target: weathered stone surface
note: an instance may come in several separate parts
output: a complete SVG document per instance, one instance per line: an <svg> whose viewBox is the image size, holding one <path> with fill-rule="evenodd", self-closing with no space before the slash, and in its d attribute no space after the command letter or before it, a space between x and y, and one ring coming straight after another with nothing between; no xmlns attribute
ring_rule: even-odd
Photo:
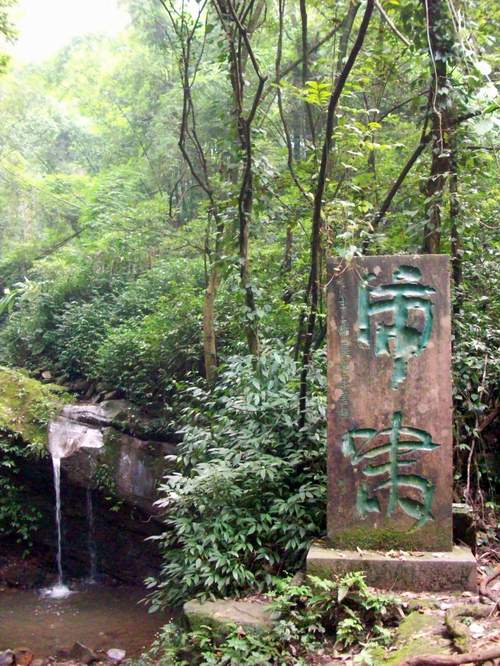
<svg viewBox="0 0 500 666"><path fill-rule="evenodd" d="M158 497L158 485L168 468L169 463L165 459L165 455L175 455L176 445L164 442L145 441L120 432L111 427L100 429L78 424L84 437L86 429L99 434L102 443L100 447L86 447L83 439L81 444L70 445L74 452L62 460L62 469L73 483L82 487L95 487L100 470L104 470L107 481L113 486L108 490L119 498L152 514L159 512L154 503Z"/></svg>
<svg viewBox="0 0 500 666"><path fill-rule="evenodd" d="M269 628L272 624L274 618L271 612L267 610L266 604L255 601L224 599L220 600L202 602L191 600L185 603L183 610L189 621L192 631L204 625L211 627L222 632L227 629L230 624L240 626L247 631L261 631Z"/></svg>
<svg viewBox="0 0 500 666"><path fill-rule="evenodd" d="M109 426L118 411L115 409L107 410L102 404L86 403L76 403L78 404L68 405L64 407L61 413L62 417L85 424L103 427Z"/></svg>
<svg viewBox="0 0 500 666"><path fill-rule="evenodd" d="M407 553L391 554L373 551L347 551L329 548L319 545L313 545L307 555L307 574L324 578L328 578L354 571L364 571L368 585L375 587L392 590L439 591L468 590L477 591L477 580L476 561L469 548L456 546L451 551L428 553Z"/></svg>
<svg viewBox="0 0 500 666"><path fill-rule="evenodd" d="M392 257L367 257L356 259L347 266L331 261L328 297L329 315L329 453L328 539L333 547L343 548L426 550L446 551L452 549L452 429L449 268L447 257L434 255Z"/></svg>
<svg viewBox="0 0 500 666"><path fill-rule="evenodd" d="M78 662L84 664L89 664L93 662L99 660L97 656L91 649L84 645L76 641L68 655L70 659Z"/></svg>
<svg viewBox="0 0 500 666"><path fill-rule="evenodd" d="M48 429L49 445L50 452L57 457L61 458L65 458L69 457L81 449L100 449L104 446L102 431L98 428L86 425L63 416L60 416L50 422Z"/></svg>

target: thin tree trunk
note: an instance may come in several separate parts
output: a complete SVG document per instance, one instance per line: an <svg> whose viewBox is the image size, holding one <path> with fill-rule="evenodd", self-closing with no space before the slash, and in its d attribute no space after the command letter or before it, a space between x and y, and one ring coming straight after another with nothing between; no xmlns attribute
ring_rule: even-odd
<svg viewBox="0 0 500 666"><path fill-rule="evenodd" d="M215 263L211 268L209 275L204 299L203 312L203 341L204 353L205 375L208 383L213 384L215 380L217 371L217 355L215 325L215 301L220 281L220 269Z"/></svg>
<svg viewBox="0 0 500 666"><path fill-rule="evenodd" d="M422 249L424 253L439 253L441 238L441 214L444 185L450 168L449 149L447 144L448 136L448 110L447 68L446 59L450 52L450 44L446 36L447 21L446 4L443 0L423 0L427 27L431 72L433 83L431 94L432 122L432 157L430 174L426 186L426 216Z"/></svg>
<svg viewBox="0 0 500 666"><path fill-rule="evenodd" d="M246 335L250 353L257 356L261 353L258 330L258 320L254 292L251 281L249 247L249 230L252 216L254 192L253 185L253 156L251 130L253 121L261 100L266 77L262 76L250 40L257 18L261 13L264 5L261 1L254 6L252 1L246 7L238 6L238 14L231 0L212 0L220 22L227 36L229 55L229 75L233 96L233 110L239 144L242 152L243 170L238 200L238 215L239 231L238 240L240 283L244 293L246 309ZM245 96L245 74L247 60L250 60L258 81L251 105L250 110L245 110L244 100ZM243 16L248 19L245 25L240 22Z"/></svg>
<svg viewBox="0 0 500 666"><path fill-rule="evenodd" d="M374 0L367 0L365 11L356 39L348 58L336 81L336 85L330 97L327 114L325 134L322 150L322 155L314 201L312 221L310 272L306 300L308 311L305 335L303 345L299 395L299 427L304 427L307 405L308 375L313 340L318 310L320 283L321 238L323 229L322 209L331 149L333 144L333 132L335 124L335 115L341 94L363 44L374 7ZM303 326L303 315L298 327Z"/></svg>
<svg viewBox="0 0 500 666"><path fill-rule="evenodd" d="M302 65L302 88L305 89L307 81L309 80L309 57L308 34L308 20L306 0L300 0L299 4L300 8L301 26ZM304 101L305 110L307 119L307 123L309 131L309 135L313 145L315 146L316 142L316 137L314 120L311 105L306 101Z"/></svg>
<svg viewBox="0 0 500 666"><path fill-rule="evenodd" d="M183 94L182 110L178 146L195 182L204 193L209 203L207 218L207 236L204 257L211 264L207 273L203 307L203 340L205 375L208 382L213 384L217 370L217 358L215 320L215 301L221 278L221 262L224 231L224 223L219 213L214 187L211 182L206 155L197 132L196 114L192 93L192 88L200 62L192 57L192 45L196 29L202 14L202 7L193 23L187 23L185 13L178 14L172 4L164 0L160 0L170 20L172 27L180 42L179 63ZM210 226L215 220L215 238L213 256L210 251Z"/></svg>
<svg viewBox="0 0 500 666"><path fill-rule="evenodd" d="M458 165L456 139L455 131L450 136L450 173L449 182L450 204L450 223L452 274L455 291L455 297L453 310L456 316L460 311L462 304L461 286L462 282L462 269L461 246L459 228L459 220L460 208L458 192Z"/></svg>

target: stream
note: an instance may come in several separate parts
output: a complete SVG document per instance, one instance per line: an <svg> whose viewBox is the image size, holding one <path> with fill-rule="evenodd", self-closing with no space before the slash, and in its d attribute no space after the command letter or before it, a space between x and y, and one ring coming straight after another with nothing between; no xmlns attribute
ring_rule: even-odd
<svg viewBox="0 0 500 666"><path fill-rule="evenodd" d="M13 649L23 646L28 648L38 657L56 656L58 650L71 648L76 641L82 643L95 651L105 651L111 648L125 649L128 657L138 656L150 646L160 628L172 617L165 613L148 613L147 606L138 603L145 595L145 589L121 586L88 585L77 589L74 593L62 599L45 598L39 591L8 589L0 592L0 652L8 648Z"/></svg>

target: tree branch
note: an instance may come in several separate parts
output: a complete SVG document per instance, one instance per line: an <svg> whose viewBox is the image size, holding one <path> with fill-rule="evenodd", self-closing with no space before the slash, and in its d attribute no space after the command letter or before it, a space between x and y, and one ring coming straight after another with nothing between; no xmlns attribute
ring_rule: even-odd
<svg viewBox="0 0 500 666"><path fill-rule="evenodd" d="M386 23L390 29L396 36L401 41L406 45L404 46L410 47L411 43L398 29L392 21L392 20L386 12L379 0L375 0L375 6Z"/></svg>

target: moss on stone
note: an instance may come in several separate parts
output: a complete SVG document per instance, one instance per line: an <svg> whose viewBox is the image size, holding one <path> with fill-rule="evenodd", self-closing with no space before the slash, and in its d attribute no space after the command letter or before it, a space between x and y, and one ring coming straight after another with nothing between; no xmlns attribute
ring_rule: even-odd
<svg viewBox="0 0 500 666"><path fill-rule="evenodd" d="M0 430L8 433L12 433L28 443L41 448L46 446L48 442L47 426L49 421L60 411L63 405L72 401L71 397L62 387L52 384L45 384L30 377L23 371L0 366Z"/></svg>
<svg viewBox="0 0 500 666"><path fill-rule="evenodd" d="M425 525L417 531L407 531L381 526L376 529L372 529L367 526L359 526L336 531L334 539L328 539L332 547L353 550L360 548L364 550L381 550L402 549L410 551L426 550L426 544L430 542ZM446 532L443 532L441 550L450 550L451 542Z"/></svg>
<svg viewBox="0 0 500 666"><path fill-rule="evenodd" d="M411 657L429 654L450 654L449 642L441 637L442 625L441 619L438 615L424 614L416 611L409 614L399 626L394 645L396 649L386 650L381 647L370 648L371 661L378 666L397 666Z"/></svg>

